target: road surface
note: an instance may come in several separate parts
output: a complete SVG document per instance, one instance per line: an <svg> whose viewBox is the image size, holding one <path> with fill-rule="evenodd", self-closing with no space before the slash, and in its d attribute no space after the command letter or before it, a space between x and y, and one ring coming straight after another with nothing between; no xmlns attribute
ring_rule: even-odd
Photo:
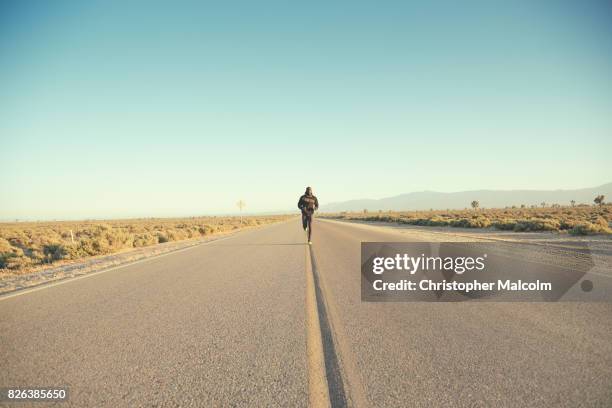
<svg viewBox="0 0 612 408"><path fill-rule="evenodd" d="M70 406L307 406L309 399L309 370L313 369L306 352L306 283L310 267L314 264L326 375L332 405L396 407L411 406L609 406L612 402L612 303L363 303L360 297L360 241L405 241L405 236L392 229L316 220L311 252L297 219L286 222L244 232L222 240L95 275L0 300L0 386L68 386Z"/></svg>

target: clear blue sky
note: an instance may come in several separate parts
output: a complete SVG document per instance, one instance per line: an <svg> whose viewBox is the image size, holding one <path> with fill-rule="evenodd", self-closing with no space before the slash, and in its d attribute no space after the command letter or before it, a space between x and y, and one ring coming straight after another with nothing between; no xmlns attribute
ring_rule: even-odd
<svg viewBox="0 0 612 408"><path fill-rule="evenodd" d="M14 1L0 4L0 219L35 219L187 215L236 212L235 202L242 197L252 212L293 209L305 186L311 184L322 203L357 198L378 198L419 190L456 191L472 189L552 189L596 186L612 180L612 8L607 1L569 1L367 2L230 2Z"/></svg>

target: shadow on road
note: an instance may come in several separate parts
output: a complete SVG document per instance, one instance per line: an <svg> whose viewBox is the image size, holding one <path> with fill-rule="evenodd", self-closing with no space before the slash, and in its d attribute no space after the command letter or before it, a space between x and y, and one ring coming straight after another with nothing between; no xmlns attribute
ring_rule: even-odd
<svg viewBox="0 0 612 408"><path fill-rule="evenodd" d="M337 352L333 337L333 332L326 305L321 292L316 261L314 255L314 251L310 247L311 258L315 284L315 288L321 328L325 362L325 366L328 383L331 406L333 408L343 408L348 406L348 401L341 374L341 370Z"/></svg>

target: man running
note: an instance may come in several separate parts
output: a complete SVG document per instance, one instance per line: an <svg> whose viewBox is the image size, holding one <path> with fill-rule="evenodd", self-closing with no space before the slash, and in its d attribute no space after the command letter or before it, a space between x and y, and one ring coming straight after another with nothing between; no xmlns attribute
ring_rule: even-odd
<svg viewBox="0 0 612 408"><path fill-rule="evenodd" d="M302 221L303 227L305 231L307 230L308 239L308 243L312 244L311 240L312 224L312 218L315 211L319 206L317 197L313 195L311 187L307 187L304 195L301 196L298 203L298 207L302 213Z"/></svg>

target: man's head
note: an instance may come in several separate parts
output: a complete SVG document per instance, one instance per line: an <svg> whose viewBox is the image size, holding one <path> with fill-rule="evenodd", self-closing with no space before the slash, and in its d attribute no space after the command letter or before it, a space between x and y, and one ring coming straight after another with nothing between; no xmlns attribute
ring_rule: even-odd
<svg viewBox="0 0 612 408"><path fill-rule="evenodd" d="M311 187L307 187L305 193L305 194L309 196L312 195L312 189Z"/></svg>

